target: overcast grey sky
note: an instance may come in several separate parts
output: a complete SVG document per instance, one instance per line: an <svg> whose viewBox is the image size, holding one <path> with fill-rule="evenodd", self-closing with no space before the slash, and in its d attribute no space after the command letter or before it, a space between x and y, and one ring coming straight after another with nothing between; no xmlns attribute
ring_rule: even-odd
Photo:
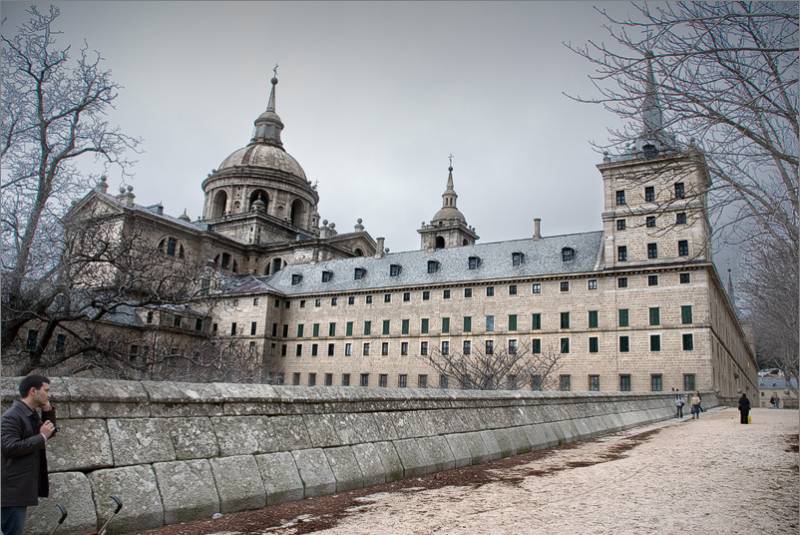
<svg viewBox="0 0 800 535"><path fill-rule="evenodd" d="M201 181L233 151L249 142L253 120L265 109L273 64L280 63L276 108L284 123L283 147L300 162L310 180L319 182L321 218L334 222L341 233L351 230L359 216L373 237L384 236L392 252L419 248L418 227L439 209L447 175L448 154L453 152L458 206L484 242L526 237L532 234L532 218L541 217L545 236L601 229L602 179L595 166L601 160L588 141L605 142L607 126L617 126L617 117L599 107L570 101L561 92L591 94L589 63L564 48L563 41L605 40L601 20L589 2L296 3L216 2L56 2L63 12L58 24L65 42L82 42L101 52L116 81L123 85L113 118L127 133L144 139L132 182L139 204L164 203L166 212L177 216L186 208L193 220L202 210ZM4 33L17 25L29 3L3 3ZM602 4L622 13L630 9L626 3ZM121 179L112 172L108 180L115 191Z"/></svg>

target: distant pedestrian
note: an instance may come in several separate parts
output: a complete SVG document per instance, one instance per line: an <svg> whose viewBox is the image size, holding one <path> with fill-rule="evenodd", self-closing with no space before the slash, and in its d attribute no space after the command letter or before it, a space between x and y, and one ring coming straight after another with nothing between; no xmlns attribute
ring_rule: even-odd
<svg viewBox="0 0 800 535"><path fill-rule="evenodd" d="M702 399L698 391L697 393L693 394L690 400L691 406L691 413L693 419L699 419L701 410L701 403Z"/></svg>
<svg viewBox="0 0 800 535"><path fill-rule="evenodd" d="M749 413L751 406L750 401L747 397L745 393L743 393L738 403L738 409L740 413L740 424L749 424Z"/></svg>
<svg viewBox="0 0 800 535"><path fill-rule="evenodd" d="M27 507L38 505L38 497L47 497L49 492L48 474L45 447L46 443L55 432L55 410L49 401L50 380L40 375L31 375L24 378L19 385L20 400L15 400L10 408L3 413L0 434L2 465L2 507L0 515L3 535L22 535L26 517ZM43 412L40 418L39 409Z"/></svg>
<svg viewBox="0 0 800 535"><path fill-rule="evenodd" d="M779 395L776 394L775 397L775 408L778 409L780 408L780 399Z"/></svg>
<svg viewBox="0 0 800 535"><path fill-rule="evenodd" d="M776 408L776 400L774 394L770 399L769 402L772 409Z"/></svg>
<svg viewBox="0 0 800 535"><path fill-rule="evenodd" d="M685 404L683 397L679 394L675 396L676 416L676 418L682 418L683 416L683 408Z"/></svg>

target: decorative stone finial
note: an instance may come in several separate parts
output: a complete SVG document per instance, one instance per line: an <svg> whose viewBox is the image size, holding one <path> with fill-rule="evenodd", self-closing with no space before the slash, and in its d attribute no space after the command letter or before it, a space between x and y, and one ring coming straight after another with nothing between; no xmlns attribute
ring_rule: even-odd
<svg viewBox="0 0 800 535"><path fill-rule="evenodd" d="M363 222L361 218L358 218L357 221L356 225L354 227L355 232L360 232L364 231L364 227L362 223Z"/></svg>
<svg viewBox="0 0 800 535"><path fill-rule="evenodd" d="M184 221L190 222L191 220L187 212L187 211L186 207L183 212L178 218Z"/></svg>

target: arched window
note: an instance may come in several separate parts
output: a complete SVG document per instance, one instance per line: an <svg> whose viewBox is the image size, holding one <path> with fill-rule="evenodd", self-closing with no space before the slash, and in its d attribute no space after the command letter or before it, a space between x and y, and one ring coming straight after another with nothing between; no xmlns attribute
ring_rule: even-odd
<svg viewBox="0 0 800 535"><path fill-rule="evenodd" d="M365 256L361 248L355 248L353 252L354 256L359 257Z"/></svg>
<svg viewBox="0 0 800 535"><path fill-rule="evenodd" d="M566 248L562 248L562 261L566 262L574 260L575 256L575 250L569 247L564 247Z"/></svg>
<svg viewBox="0 0 800 535"><path fill-rule="evenodd" d="M437 236L435 240L435 248L437 249L441 249L445 248L445 241L444 237L440 236Z"/></svg>
<svg viewBox="0 0 800 535"><path fill-rule="evenodd" d="M211 218L218 218L224 216L226 212L227 204L227 194L223 189L215 193L212 205Z"/></svg>
<svg viewBox="0 0 800 535"><path fill-rule="evenodd" d="M274 258L272 262L272 274L276 273L281 270L283 266L283 261L279 258Z"/></svg>
<svg viewBox="0 0 800 535"><path fill-rule="evenodd" d="M261 200L264 204L266 211L269 201L269 197L265 190L260 189L256 189L251 192L249 197L248 210L252 210L253 204L256 200Z"/></svg>
<svg viewBox="0 0 800 535"><path fill-rule="evenodd" d="M185 257L184 248L176 238L172 237L168 237L161 240L158 245L158 251L169 256L183 258Z"/></svg>
<svg viewBox="0 0 800 535"><path fill-rule="evenodd" d="M296 227L302 227L305 221L306 215L305 205L301 199L295 199L292 203L290 207L290 220L292 224Z"/></svg>
<svg viewBox="0 0 800 535"><path fill-rule="evenodd" d="M469 241L467 239L463 239L462 244L464 246L465 246L469 245Z"/></svg>

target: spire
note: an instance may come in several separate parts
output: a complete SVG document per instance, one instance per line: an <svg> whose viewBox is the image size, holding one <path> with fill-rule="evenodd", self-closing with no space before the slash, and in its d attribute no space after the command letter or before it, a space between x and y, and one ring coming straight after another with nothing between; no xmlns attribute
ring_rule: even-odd
<svg viewBox="0 0 800 535"><path fill-rule="evenodd" d="M449 173L445 192L442 195L443 201L442 208L456 208L457 197L458 197L454 189L453 174L453 164L452 166L453 155L449 154L449 165L448 169Z"/></svg>
<svg viewBox="0 0 800 535"><path fill-rule="evenodd" d="M250 143L261 143L275 146L279 148L283 148L280 135L284 125L275 110L275 89L278 82L277 75L278 64L273 69L273 76L270 81L271 85L267 108L255 121L255 133Z"/></svg>
<svg viewBox="0 0 800 535"><path fill-rule="evenodd" d="M642 121L643 125L642 136L651 138L658 137L663 128L663 116L658 99L657 87L652 62L654 56L653 52L648 50L645 55L646 63L646 71L645 96L642 107Z"/></svg>

